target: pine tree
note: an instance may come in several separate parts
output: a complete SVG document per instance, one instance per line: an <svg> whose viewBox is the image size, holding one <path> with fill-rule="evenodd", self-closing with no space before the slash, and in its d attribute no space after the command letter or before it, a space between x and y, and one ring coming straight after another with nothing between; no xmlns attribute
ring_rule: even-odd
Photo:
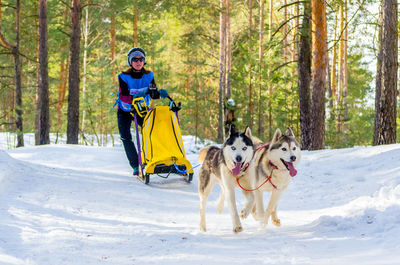
<svg viewBox="0 0 400 265"><path fill-rule="evenodd" d="M38 96L37 107L36 130L35 144L37 145L50 144L50 139L49 135L50 129L49 97L48 65L48 41L47 18L47 0L40 0L39 3L39 47L38 84Z"/></svg>
<svg viewBox="0 0 400 265"><path fill-rule="evenodd" d="M305 2L303 12L303 19L301 28L300 33L299 48L298 61L298 76L299 102L301 137L301 143L302 149L307 150L311 148L311 94L310 90L311 86L311 11L309 2Z"/></svg>
<svg viewBox="0 0 400 265"><path fill-rule="evenodd" d="M80 46L81 30L80 26L81 14L81 0L73 0L73 4L71 18L71 24L70 47L70 63L69 74L68 115L67 138L67 144L78 144L79 126L79 97L80 75Z"/></svg>
<svg viewBox="0 0 400 265"><path fill-rule="evenodd" d="M23 116L22 96L21 73L20 50L20 13L21 7L20 0L17 0L16 5L16 38L14 46L9 43L5 38L2 30L0 25L0 42L2 46L11 51L14 59L14 69L15 91L15 97L16 101L15 112L17 117L15 122L17 130L17 147L24 147L24 142L23 133L24 135L23 126ZM1 0L0 1L0 23L2 19L1 11Z"/></svg>
<svg viewBox="0 0 400 265"><path fill-rule="evenodd" d="M326 80L326 69L327 71L326 62L327 55L326 40L327 36L326 29L326 25L325 2L322 0L312 0L312 49L313 53L312 66L312 107L311 109L312 121L311 150L324 149L325 123L325 102Z"/></svg>
<svg viewBox="0 0 400 265"><path fill-rule="evenodd" d="M374 145L396 143L396 107L397 85L398 53L398 46L397 7L397 1L393 0L382 0L381 22L379 35L380 37L380 47L378 53L378 70L376 82L377 84L376 89L375 122Z"/></svg>

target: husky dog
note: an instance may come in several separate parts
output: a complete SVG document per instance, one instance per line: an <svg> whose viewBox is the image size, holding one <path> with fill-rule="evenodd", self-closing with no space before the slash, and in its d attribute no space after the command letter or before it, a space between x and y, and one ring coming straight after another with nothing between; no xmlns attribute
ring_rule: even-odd
<svg viewBox="0 0 400 265"><path fill-rule="evenodd" d="M199 160L202 165L199 173L198 186L200 201L200 227L201 231L206 231L206 225L205 214L207 199L215 184L218 183L221 187L221 191L217 208L219 213L223 211L225 194L226 193L228 200L228 205L233 225L233 231L236 233L243 231L237 210L235 195L235 190L237 178L243 183L251 188L254 181L251 180L248 168L253 157L254 151L254 147L251 138L252 137L250 128L248 126L243 133L236 132L232 125L230 130L230 134L221 148L214 146L209 146L202 149L199 155ZM246 218L251 211L254 205L254 194L251 192L243 191L247 201L239 216Z"/></svg>
<svg viewBox="0 0 400 265"><path fill-rule="evenodd" d="M255 137L252 138L256 149L250 169L255 176L256 182L255 187L258 188L255 192L256 203L253 209L253 212L255 219L262 221L263 225L267 225L270 217L272 218L272 223L277 226L280 226L280 220L277 216L277 210L278 202L285 189L287 188L291 180L297 173L296 167L300 160L301 156L301 152L299 144L296 140L293 132L289 127L284 135L278 128L275 132L272 140L267 144L263 144L260 140ZM266 210L264 213L263 198L263 191L272 193Z"/></svg>

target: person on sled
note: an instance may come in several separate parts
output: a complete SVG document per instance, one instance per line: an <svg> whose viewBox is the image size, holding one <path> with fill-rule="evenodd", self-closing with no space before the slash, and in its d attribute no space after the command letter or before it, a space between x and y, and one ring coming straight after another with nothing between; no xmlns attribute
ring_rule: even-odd
<svg viewBox="0 0 400 265"><path fill-rule="evenodd" d="M139 174L139 170L138 153L132 140L132 136L130 131L132 123L134 119L132 114L135 114L135 110L132 104L133 98L144 97L147 104L149 103L150 99L156 99L168 97L168 92L162 88L158 90L153 76L153 72L147 70L143 67L146 63L146 56L145 52L142 48L136 47L131 49L130 49L127 55L127 62L130 68L122 72L118 75L119 87L119 94L117 114L118 123L118 127L123 146L130 165L133 169L133 175L138 176ZM143 117L136 115L138 125L142 126L143 122Z"/></svg>

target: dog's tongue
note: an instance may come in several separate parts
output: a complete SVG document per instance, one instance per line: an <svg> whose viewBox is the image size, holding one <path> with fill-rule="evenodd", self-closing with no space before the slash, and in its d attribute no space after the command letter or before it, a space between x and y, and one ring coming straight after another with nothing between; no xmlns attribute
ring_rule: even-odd
<svg viewBox="0 0 400 265"><path fill-rule="evenodd" d="M293 177L297 174L297 170L294 168L293 163L289 162L287 162L287 165L289 169L289 173L291 177Z"/></svg>
<svg viewBox="0 0 400 265"><path fill-rule="evenodd" d="M239 175L241 170L242 164L243 163L235 163L235 166L232 170L233 175L235 176Z"/></svg>

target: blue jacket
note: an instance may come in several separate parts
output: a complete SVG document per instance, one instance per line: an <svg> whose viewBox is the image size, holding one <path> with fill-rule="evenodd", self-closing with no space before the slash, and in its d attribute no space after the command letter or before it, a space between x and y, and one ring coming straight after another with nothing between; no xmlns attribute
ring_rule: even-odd
<svg viewBox="0 0 400 265"><path fill-rule="evenodd" d="M153 81L154 84L153 72L142 72L135 74L137 73L132 74L128 73L121 73L118 75L119 85L119 94L118 107L124 111L129 112L131 111L131 106L133 98L141 97L145 97L146 103L149 104L150 97L147 93L149 86Z"/></svg>

